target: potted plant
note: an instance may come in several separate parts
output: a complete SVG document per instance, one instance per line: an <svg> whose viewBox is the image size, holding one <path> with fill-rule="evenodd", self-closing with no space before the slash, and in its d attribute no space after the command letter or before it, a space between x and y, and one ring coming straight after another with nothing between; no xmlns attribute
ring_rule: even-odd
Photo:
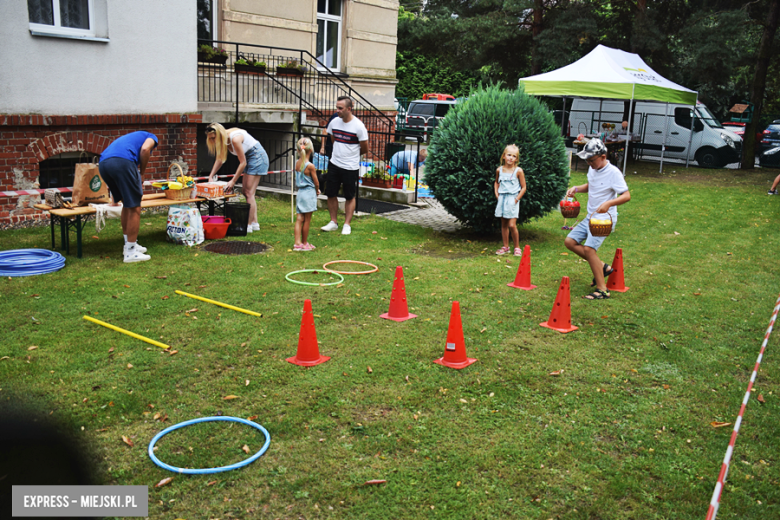
<svg viewBox="0 0 780 520"><path fill-rule="evenodd" d="M384 173L378 169L370 174L364 177L363 178L363 185L384 188L390 188L392 183L390 175L386 173Z"/></svg>
<svg viewBox="0 0 780 520"><path fill-rule="evenodd" d="M266 66L265 62L259 61L253 61L251 62L244 58L240 58L234 62L234 67L236 72L241 73L257 75L265 75Z"/></svg>
<svg viewBox="0 0 780 520"><path fill-rule="evenodd" d="M291 59L285 63L277 65L276 70L277 75L282 76L302 76L304 73L304 66L295 59Z"/></svg>
<svg viewBox="0 0 780 520"><path fill-rule="evenodd" d="M198 62L215 63L223 65L227 62L228 56L227 51L221 48L216 48L206 44L198 46Z"/></svg>

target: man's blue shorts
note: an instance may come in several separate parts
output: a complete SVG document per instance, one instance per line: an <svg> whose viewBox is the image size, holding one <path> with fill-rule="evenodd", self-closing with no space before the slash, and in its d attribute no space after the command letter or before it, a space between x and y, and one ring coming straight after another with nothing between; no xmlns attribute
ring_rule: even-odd
<svg viewBox="0 0 780 520"><path fill-rule="evenodd" d="M590 233L589 224L589 218L587 217L571 230L567 237L567 238L571 238L578 243L591 248L597 251L607 237L595 237ZM612 229L614 230L617 219L613 218L613 225Z"/></svg>
<svg viewBox="0 0 780 520"><path fill-rule="evenodd" d="M103 180L108 186L115 203L116 202L123 202L123 207L130 208L140 207L143 193L142 182L139 170L135 162L128 159L117 157L112 157L99 162L99 171Z"/></svg>

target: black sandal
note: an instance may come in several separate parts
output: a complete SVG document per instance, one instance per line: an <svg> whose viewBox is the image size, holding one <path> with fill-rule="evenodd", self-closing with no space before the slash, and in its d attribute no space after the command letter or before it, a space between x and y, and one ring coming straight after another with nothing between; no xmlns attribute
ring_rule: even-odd
<svg viewBox="0 0 780 520"><path fill-rule="evenodd" d="M590 300L594 300L609 299L610 297L610 291L603 291L597 288L593 293L583 296L584 299Z"/></svg>
<svg viewBox="0 0 780 520"><path fill-rule="evenodd" d="M611 266L605 263L603 267L603 271L605 282L609 276L615 272L615 269ZM595 278L592 279L591 287L595 287L596 283Z"/></svg>

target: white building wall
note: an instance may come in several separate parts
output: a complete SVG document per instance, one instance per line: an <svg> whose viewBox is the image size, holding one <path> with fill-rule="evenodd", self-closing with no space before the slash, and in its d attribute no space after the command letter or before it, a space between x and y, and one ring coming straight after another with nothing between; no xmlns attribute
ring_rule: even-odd
<svg viewBox="0 0 780 520"><path fill-rule="evenodd" d="M61 115L179 113L197 111L197 41L196 2L191 0L93 0L95 10L104 12L102 25L108 25L96 36L109 38L107 43L54 37L30 35L27 0L1 0L0 32L3 36L0 55L0 113Z"/></svg>

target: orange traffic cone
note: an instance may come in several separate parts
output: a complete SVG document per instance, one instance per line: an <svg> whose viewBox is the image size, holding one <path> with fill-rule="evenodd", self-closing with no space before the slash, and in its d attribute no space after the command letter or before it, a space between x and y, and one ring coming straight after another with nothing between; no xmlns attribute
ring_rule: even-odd
<svg viewBox="0 0 780 520"><path fill-rule="evenodd" d="M568 276L564 276L562 280L548 321L539 324L540 326L552 329L563 333L567 333L578 329L578 327L571 325L571 318L570 287L570 281Z"/></svg>
<svg viewBox="0 0 780 520"><path fill-rule="evenodd" d="M301 324L297 353L295 357L286 358L290 363L302 366L313 366L328 361L330 357L320 355L317 340L311 300L307 299L304 304L304 309Z"/></svg>
<svg viewBox="0 0 780 520"><path fill-rule="evenodd" d="M537 287L537 286L531 284L530 245L525 245L517 273L514 282L507 284L510 287L526 290L531 290Z"/></svg>
<svg viewBox="0 0 780 520"><path fill-rule="evenodd" d="M624 272L622 250L621 248L617 248L615 254L611 267L615 270L609 277L607 284L607 289L610 291L625 292L630 288L625 286L624 277Z"/></svg>
<svg viewBox="0 0 780 520"><path fill-rule="evenodd" d="M403 270L401 266L396 266L395 277L392 290L389 311L379 317L399 322L416 317L418 315L410 314L408 310L403 274Z"/></svg>
<svg viewBox="0 0 780 520"><path fill-rule="evenodd" d="M441 365L456 369L462 369L477 361L477 359L467 358L459 305L459 301L454 301L452 307L445 349L443 357L435 360L434 362Z"/></svg>

